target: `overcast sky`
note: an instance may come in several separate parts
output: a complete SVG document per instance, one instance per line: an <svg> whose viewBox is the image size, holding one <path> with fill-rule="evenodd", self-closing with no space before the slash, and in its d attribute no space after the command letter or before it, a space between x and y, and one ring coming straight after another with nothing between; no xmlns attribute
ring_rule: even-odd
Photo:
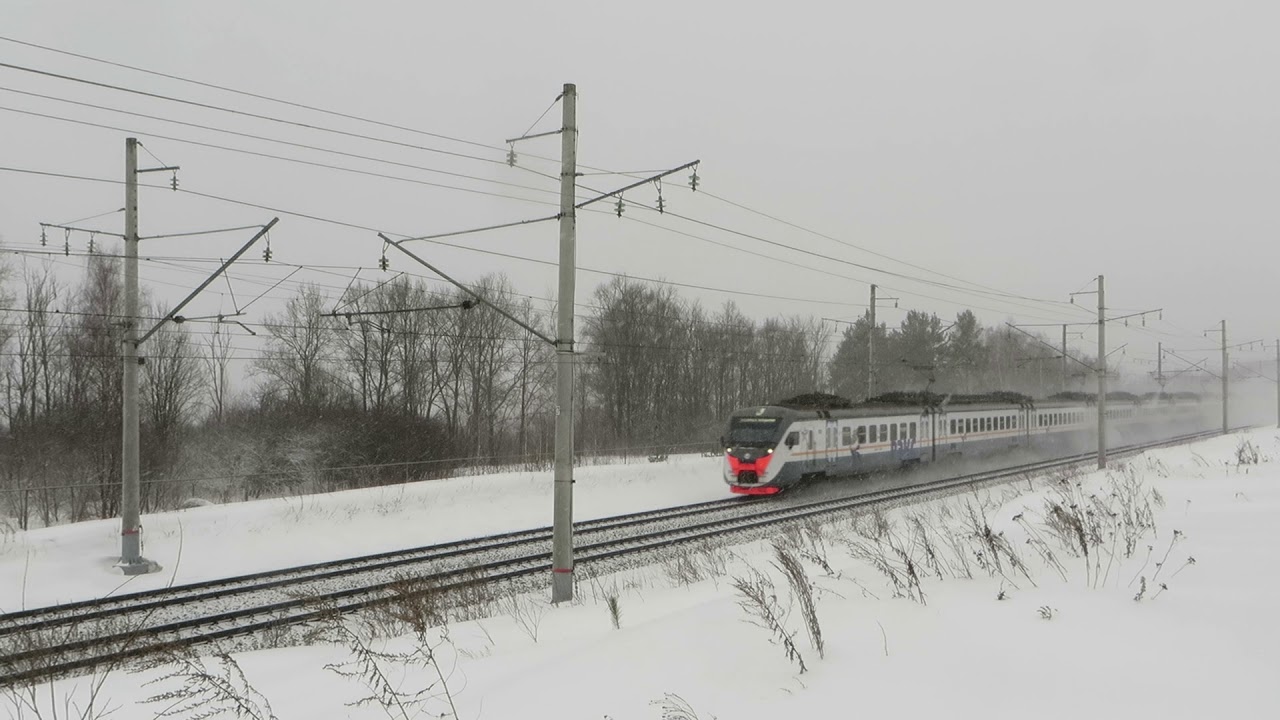
<svg viewBox="0 0 1280 720"><path fill-rule="evenodd" d="M1280 166L1277 5L1263 2L831 2L464 3L385 1L64 2L4 0L0 22L0 62L390 141L380 143L0 67L0 166L112 179L122 177L124 137L135 135L164 164L181 165L181 188L272 208L262 209L161 190L143 190L142 235L260 224L279 213L271 266L247 262L233 272L234 302L224 283L193 307L190 314L231 311L301 265L329 267L300 271L250 311L256 321L300 280L340 291L362 265L361 279L379 280L377 234L426 235L555 214L557 162L560 141L553 137L518 145L518 168L505 165L505 138L559 127L559 106L535 123L568 81L578 85L582 171L660 171L699 158L700 192L689 193L685 171L662 185L670 216L644 209L657 198L653 185L627 193L628 209L620 221L606 202L579 217L579 264L584 268L795 300L680 289L713 310L730 298L754 318L785 313L851 319L864 312L869 282L901 300L879 316L894 325L909 307L950 317L969 306L988 324L1090 321L1092 295L1066 306L1068 295L1105 273L1111 314L1164 307L1164 319L1109 328L1112 347L1125 343L1126 370L1141 373L1161 340L1194 360L1217 341L1200 335L1226 317L1232 342L1276 338ZM0 171L0 234L17 268L39 266L39 223L73 220L121 207L122 187ZM451 247L416 242L414 250L465 282L502 270L522 293L547 298L555 295L556 227L551 222L454 238ZM145 242L143 254L186 259L142 263L142 282L173 302L248 233ZM9 42L17 40L461 139L471 144L351 121ZM17 90L360 155L342 156L19 94ZM194 145L183 139L413 179L391 180ZM582 199L631 183L631 178L595 173L581 178ZM577 299L585 304L603 275L581 272ZM123 218L110 214L84 225L120 233ZM17 113L14 109L111 126L110 130ZM393 250L393 271L427 272ZM542 265L462 249L475 248L546 261ZM1091 355L1094 329L1071 341ZM83 258L58 258L64 273L83 267Z"/></svg>

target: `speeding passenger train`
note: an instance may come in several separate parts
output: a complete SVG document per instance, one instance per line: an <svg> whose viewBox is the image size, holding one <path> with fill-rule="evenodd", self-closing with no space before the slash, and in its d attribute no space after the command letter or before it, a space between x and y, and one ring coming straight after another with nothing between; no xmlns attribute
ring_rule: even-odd
<svg viewBox="0 0 1280 720"><path fill-rule="evenodd" d="M771 495L806 478L844 476L897 468L959 456L972 457L1023 446L1057 452L1086 446L1097 434L1097 408L1092 396L1075 393L1040 402L1008 392L985 396L937 396L902 394L891 400L854 405L833 396L804 396L779 404L743 408L732 413L722 444L725 454L724 479L734 494ZM1162 395L1144 399L1125 393L1108 394L1108 436L1125 437L1147 435L1156 429L1188 431L1199 429L1202 410L1192 394Z"/></svg>

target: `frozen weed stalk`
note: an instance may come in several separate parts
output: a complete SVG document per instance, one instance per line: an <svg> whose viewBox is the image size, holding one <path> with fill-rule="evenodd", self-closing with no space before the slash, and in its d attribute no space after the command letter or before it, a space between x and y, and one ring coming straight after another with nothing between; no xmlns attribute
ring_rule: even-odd
<svg viewBox="0 0 1280 720"><path fill-rule="evenodd" d="M679 695L667 692L661 700L652 701L651 705L659 707L661 711L661 720L701 720L701 717L687 701ZM710 716L708 720L716 720L715 716Z"/></svg>
<svg viewBox="0 0 1280 720"><path fill-rule="evenodd" d="M328 627L329 639L336 644L345 646L351 655L346 661L326 665L325 669L347 679L354 680L364 687L366 694L348 703L348 707L378 706L390 720L411 720L422 715L441 718L458 718L449 682L450 674L441 666L440 655L453 648L447 629L440 629L435 642L426 631L415 633L411 649L400 651L386 649L388 642L381 642L382 648L377 650L370 641L353 631L339 618L333 618ZM424 685L405 689L406 678L425 674Z"/></svg>
<svg viewBox="0 0 1280 720"><path fill-rule="evenodd" d="M799 602L801 613L813 647L822 659L825 654L824 643L817 613L813 587L799 558L781 540L775 540L773 544L776 559L773 565L787 577L794 598Z"/></svg>
<svg viewBox="0 0 1280 720"><path fill-rule="evenodd" d="M251 720L277 720L268 699L251 684L239 664L229 654L220 653L209 659L199 657L190 648L180 648L169 654L167 658L170 670L145 684L178 684L174 688L162 691L148 698L143 702L165 706L154 717L196 720L226 714Z"/></svg>
<svg viewBox="0 0 1280 720"><path fill-rule="evenodd" d="M1246 438L1242 438L1239 442L1235 453L1237 462L1237 467L1247 465L1255 465L1260 463L1260 454L1258 448L1254 445L1252 441Z"/></svg>
<svg viewBox="0 0 1280 720"><path fill-rule="evenodd" d="M846 539L844 543L850 556L869 563L888 579L896 597L904 597L926 605L926 600L921 584L916 562L904 544L897 536L895 526L877 512L867 522L854 522L853 529L861 538Z"/></svg>
<svg viewBox="0 0 1280 720"><path fill-rule="evenodd" d="M606 603L612 624L615 629L620 629L620 625L622 613L620 607L620 602L616 589L606 596Z"/></svg>
<svg viewBox="0 0 1280 720"><path fill-rule="evenodd" d="M513 593L504 598L500 603L501 609L510 615L517 627L535 643L537 643L541 622L548 610L547 605L539 600L521 594Z"/></svg>
<svg viewBox="0 0 1280 720"><path fill-rule="evenodd" d="M794 640L795 633L787 628L786 624L790 611L780 603L775 586L768 576L753 568L748 568L748 574L744 576L734 576L733 585L739 596L738 605L749 615L749 621L769 632L771 643L781 646L787 659L796 663L802 675L807 668Z"/></svg>

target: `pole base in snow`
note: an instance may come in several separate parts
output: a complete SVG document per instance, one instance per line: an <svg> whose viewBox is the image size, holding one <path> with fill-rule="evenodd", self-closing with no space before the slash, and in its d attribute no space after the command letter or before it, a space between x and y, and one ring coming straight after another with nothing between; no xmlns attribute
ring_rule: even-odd
<svg viewBox="0 0 1280 720"><path fill-rule="evenodd" d="M562 572L553 571L552 602L557 603L571 601L573 600L573 571L569 570Z"/></svg>
<svg viewBox="0 0 1280 720"><path fill-rule="evenodd" d="M143 575L160 571L163 567L155 562L140 557L138 560L130 563L122 562L117 565L122 571L124 575L129 576Z"/></svg>

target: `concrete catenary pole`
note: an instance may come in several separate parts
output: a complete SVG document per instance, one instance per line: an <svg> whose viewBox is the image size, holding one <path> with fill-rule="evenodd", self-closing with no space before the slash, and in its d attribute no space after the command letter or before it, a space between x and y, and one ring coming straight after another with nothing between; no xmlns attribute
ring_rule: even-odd
<svg viewBox="0 0 1280 720"><path fill-rule="evenodd" d="M1107 460L1106 426L1107 362L1107 357L1105 331L1106 322L1105 315L1105 299L1104 276L1099 274L1097 287L1098 305L1098 360L1097 364L1098 384L1098 417L1097 460L1099 469L1105 469Z"/></svg>
<svg viewBox="0 0 1280 720"><path fill-rule="evenodd" d="M1157 372L1156 376L1157 382L1160 387L1160 392L1162 396L1164 393L1165 382L1162 370L1162 359L1163 355L1162 346L1162 342L1158 342L1157 363Z"/></svg>
<svg viewBox="0 0 1280 720"><path fill-rule="evenodd" d="M867 343L868 350L867 367L867 399L874 397L875 391L874 377L875 371L874 344L876 329L876 296L877 286L873 283L870 287L870 303L869 308L870 328Z"/></svg>
<svg viewBox="0 0 1280 720"><path fill-rule="evenodd" d="M1220 328L1222 347L1222 374L1221 378L1222 390L1222 431L1225 435L1229 429L1228 419L1229 415L1229 403L1228 399L1229 391L1229 382L1228 378L1229 370L1229 360L1228 355L1226 322L1223 318Z"/></svg>
<svg viewBox="0 0 1280 720"><path fill-rule="evenodd" d="M562 160L559 229L560 244L557 337L557 388L553 514L552 583L552 603L572 601L574 591L573 540L572 536L573 462L574 302L575 298L576 228L575 198L576 176L576 85L564 84L562 100Z"/></svg>
<svg viewBox="0 0 1280 720"><path fill-rule="evenodd" d="M1065 393L1068 388L1068 366L1067 343L1068 324L1062 324L1061 351L1061 391Z"/></svg>
<svg viewBox="0 0 1280 720"><path fill-rule="evenodd" d="M122 534L120 566L126 576L158 571L158 565L143 558L141 552L139 451L138 332L139 327L138 272L138 227L137 138L126 138L125 154L124 319L124 335L122 343L122 485L121 506Z"/></svg>

